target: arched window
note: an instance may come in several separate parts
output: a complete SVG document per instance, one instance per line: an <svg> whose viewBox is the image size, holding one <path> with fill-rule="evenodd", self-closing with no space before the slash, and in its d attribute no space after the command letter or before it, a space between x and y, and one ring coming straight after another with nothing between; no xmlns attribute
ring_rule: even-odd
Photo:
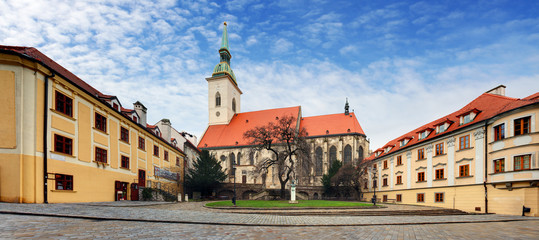
<svg viewBox="0 0 539 240"><path fill-rule="evenodd" d="M216 104L215 103L216 107L222 106L221 105L221 96L219 92L217 92L215 96L215 100Z"/></svg>
<svg viewBox="0 0 539 240"><path fill-rule="evenodd" d="M222 162L226 161L226 158L223 154L222 156L221 154L220 159Z"/></svg>
<svg viewBox="0 0 539 240"><path fill-rule="evenodd" d="M237 156L237 163L235 164L240 165L241 165L241 153L238 153Z"/></svg>
<svg viewBox="0 0 539 240"><path fill-rule="evenodd" d="M322 175L323 171L323 152L321 147L317 147L315 151L315 161L316 175Z"/></svg>
<svg viewBox="0 0 539 240"><path fill-rule="evenodd" d="M254 165L254 154L255 153L251 152L249 154L249 161L250 165Z"/></svg>
<svg viewBox="0 0 539 240"><path fill-rule="evenodd" d="M343 164L346 164L351 162L352 160L352 149L350 145L346 145L344 149L344 157Z"/></svg>
<svg viewBox="0 0 539 240"><path fill-rule="evenodd" d="M230 153L229 157L230 173L232 175L236 174L235 173L234 169L235 157L234 153Z"/></svg>
<svg viewBox="0 0 539 240"><path fill-rule="evenodd" d="M235 114L236 112L236 102L234 97L232 100L232 109Z"/></svg>
<svg viewBox="0 0 539 240"><path fill-rule="evenodd" d="M335 161L337 160L337 150L335 146L331 146L330 148L329 155L329 164L330 168L331 166L334 162Z"/></svg>
<svg viewBox="0 0 539 240"><path fill-rule="evenodd" d="M362 146L359 146L358 151L358 160L361 161L363 160L363 157L364 151Z"/></svg>
<svg viewBox="0 0 539 240"><path fill-rule="evenodd" d="M254 161L253 165L256 165L258 162L259 155L257 151L254 155Z"/></svg>

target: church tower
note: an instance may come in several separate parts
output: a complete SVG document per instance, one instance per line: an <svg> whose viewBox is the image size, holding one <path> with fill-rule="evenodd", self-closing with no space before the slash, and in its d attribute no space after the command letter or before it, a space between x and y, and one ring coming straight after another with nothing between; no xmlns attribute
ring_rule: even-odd
<svg viewBox="0 0 539 240"><path fill-rule="evenodd" d="M234 73L230 66L231 55L229 49L228 42L227 25L225 21L224 25L221 46L219 50L220 58L220 62L215 67L213 71L212 77L206 78L208 85L208 99L209 125L228 124L234 115L236 113L240 112L241 95L242 93L238 86Z"/></svg>

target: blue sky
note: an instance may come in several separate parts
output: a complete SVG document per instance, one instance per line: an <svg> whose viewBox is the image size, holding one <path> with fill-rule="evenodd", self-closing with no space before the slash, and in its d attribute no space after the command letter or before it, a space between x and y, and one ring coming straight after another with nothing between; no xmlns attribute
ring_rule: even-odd
<svg viewBox="0 0 539 240"><path fill-rule="evenodd" d="M116 1L0 0L0 44L30 46L35 47L104 93L118 96L124 107L132 108L132 103L139 100L149 108L148 122L154 123L163 118L169 118L175 128L193 133L200 137L207 125L207 78L219 60L218 52L223 22L228 21L232 66L243 93L241 111L248 111L301 105L304 117L342 112L346 96L371 142L372 150L412 129L457 110L484 92L500 84L507 85L507 96L521 98L539 91L539 1L285 1L238 0L232 1L138 1L122 0Z"/></svg>

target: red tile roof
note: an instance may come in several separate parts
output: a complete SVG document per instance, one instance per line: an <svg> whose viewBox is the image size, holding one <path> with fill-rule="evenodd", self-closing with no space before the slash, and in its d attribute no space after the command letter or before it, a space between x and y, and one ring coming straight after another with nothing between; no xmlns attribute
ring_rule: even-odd
<svg viewBox="0 0 539 240"><path fill-rule="evenodd" d="M243 133L255 127L265 125L271 121L277 121L276 117L280 117L284 115L291 115L297 118L300 114L301 108L298 106L288 108L272 109L252 112L240 113L236 114L228 125L212 125L208 127L198 146L200 148L224 147L243 146L250 144L248 140L243 138ZM354 114L347 115L342 114L335 114L307 117L302 118L300 122L300 127L306 128L309 137L313 137L320 136L338 134L365 134L358 122Z"/></svg>
<svg viewBox="0 0 539 240"><path fill-rule="evenodd" d="M539 92L523 99L519 99L486 93L484 93L478 97L461 109L448 115L424 125L388 142L384 146L396 144L401 140L409 136L414 136L404 147L396 147L387 153L383 153L376 157L374 154L371 155L364 160L371 160L383 157L400 150L431 139L440 136L445 135L454 131L488 119L505 112L530 104L539 103ZM446 131L440 134L432 133L426 138L419 140L416 133L421 130L434 127L442 122L446 122L448 120L452 122ZM473 121L466 124L460 125L460 120L459 116L477 110L479 111Z"/></svg>
<svg viewBox="0 0 539 240"><path fill-rule="evenodd" d="M297 119L300 115L300 106L283 108L240 113L234 115L229 124L219 125L210 125L204 134L197 148L225 147L247 145L248 145L249 141L243 137L244 132L256 127L265 125L272 121L277 121L277 117L292 115Z"/></svg>
<svg viewBox="0 0 539 240"><path fill-rule="evenodd" d="M358 121L354 113L350 113L348 116L343 113L338 114L322 115L318 116L306 117L302 118L301 127L306 128L309 137L319 136L324 135L345 134L349 134L353 133L365 135L365 134Z"/></svg>

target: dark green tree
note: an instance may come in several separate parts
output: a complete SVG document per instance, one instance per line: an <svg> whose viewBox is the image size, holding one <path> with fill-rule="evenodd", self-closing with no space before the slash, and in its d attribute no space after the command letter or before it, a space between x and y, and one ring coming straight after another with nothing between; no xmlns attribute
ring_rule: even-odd
<svg viewBox="0 0 539 240"><path fill-rule="evenodd" d="M328 170L328 174L324 174L322 177L322 181L321 179L323 185L324 191L326 194L327 195L332 195L334 191L334 186L332 186L332 182L331 180L337 173L341 167L342 165L341 161L335 160L334 160L331 165L330 169Z"/></svg>
<svg viewBox="0 0 539 240"><path fill-rule="evenodd" d="M205 150L202 150L201 154L194 163L192 168L188 169L188 173L185 177L185 186L192 192L201 192L202 196L210 196L213 190L219 185L221 181L224 181L227 175L223 171L221 166L214 156L210 155L209 151Z"/></svg>

